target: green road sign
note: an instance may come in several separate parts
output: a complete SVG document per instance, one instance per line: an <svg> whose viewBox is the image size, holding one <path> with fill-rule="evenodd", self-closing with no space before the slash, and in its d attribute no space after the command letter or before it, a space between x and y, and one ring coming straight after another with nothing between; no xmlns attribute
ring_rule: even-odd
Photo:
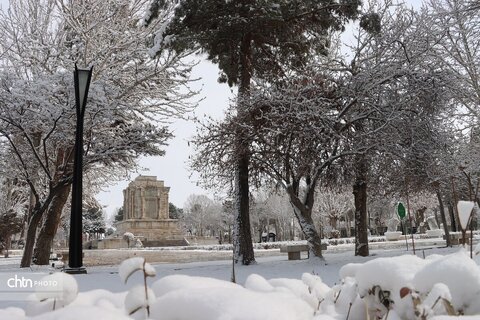
<svg viewBox="0 0 480 320"><path fill-rule="evenodd" d="M397 208L397 213L400 218L401 219L405 218L406 214L406 210L404 205L402 204L404 203L399 202Z"/></svg>

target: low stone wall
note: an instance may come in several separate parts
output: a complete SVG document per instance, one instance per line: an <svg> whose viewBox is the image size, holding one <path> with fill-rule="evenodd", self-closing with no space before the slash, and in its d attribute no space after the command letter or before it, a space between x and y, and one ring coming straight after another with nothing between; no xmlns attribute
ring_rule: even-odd
<svg viewBox="0 0 480 320"><path fill-rule="evenodd" d="M116 233L121 236L126 232L132 232L135 236L139 236L148 241L178 240L184 240L183 234L179 227L179 223L177 219L164 219L160 220L146 219L133 220L126 220L116 223L117 232Z"/></svg>
<svg viewBox="0 0 480 320"><path fill-rule="evenodd" d="M83 244L84 249L114 249L135 248L135 240L128 242L122 238L105 238L107 239L93 240L87 242ZM184 238L180 239L173 239L153 240L149 241L140 238L144 247L158 247L181 246L187 246L188 242Z"/></svg>
<svg viewBox="0 0 480 320"><path fill-rule="evenodd" d="M187 246L189 242L187 242L184 237L183 239L169 239L146 241L143 242L144 247L160 247L179 246Z"/></svg>
<svg viewBox="0 0 480 320"><path fill-rule="evenodd" d="M114 249L127 248L128 246L128 242L121 238L110 238L112 239L108 239L96 240L92 241L92 249ZM134 241L131 241L130 246L134 246Z"/></svg>
<svg viewBox="0 0 480 320"><path fill-rule="evenodd" d="M189 245L214 245L219 244L218 238L214 237L187 236L185 238Z"/></svg>

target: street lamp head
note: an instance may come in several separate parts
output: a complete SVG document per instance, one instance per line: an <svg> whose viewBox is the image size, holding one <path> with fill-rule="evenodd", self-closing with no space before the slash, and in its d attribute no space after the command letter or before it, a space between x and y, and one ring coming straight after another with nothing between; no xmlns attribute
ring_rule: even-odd
<svg viewBox="0 0 480 320"><path fill-rule="evenodd" d="M88 94L89 86L91 78L92 72L93 67L89 69L78 68L75 64L75 70L74 74L75 80L75 91L77 102L79 107L83 109L85 105Z"/></svg>

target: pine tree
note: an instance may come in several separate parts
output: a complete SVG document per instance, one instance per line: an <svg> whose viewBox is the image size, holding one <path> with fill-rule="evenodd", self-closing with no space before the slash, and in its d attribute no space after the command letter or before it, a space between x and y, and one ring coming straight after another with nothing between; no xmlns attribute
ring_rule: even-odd
<svg viewBox="0 0 480 320"><path fill-rule="evenodd" d="M147 24L164 19L155 37L153 47L154 54L171 49L182 52L190 50L205 53L208 59L217 64L221 71L219 81L238 86L238 95L236 112L240 115L246 112L244 102L249 99L251 80L254 76L263 79L282 75L288 70L295 69L300 66L313 54L326 54L329 44L328 35L331 30L341 30L347 19L356 18L360 0L343 0L336 2L328 0L313 1L299 0L280 0L273 3L268 0L182 0L153 0L145 20ZM234 231L235 235L235 260L247 265L254 261L249 215L249 167L250 151L248 134L239 129L236 133L235 150L235 188L236 206Z"/></svg>
<svg viewBox="0 0 480 320"><path fill-rule="evenodd" d="M123 221L124 217L124 209L123 207L119 207L114 217L114 221L117 222Z"/></svg>
<svg viewBox="0 0 480 320"><path fill-rule="evenodd" d="M92 207L83 212L83 230L91 235L98 236L98 234L105 233L106 229L106 224L104 215L101 209L99 208Z"/></svg>

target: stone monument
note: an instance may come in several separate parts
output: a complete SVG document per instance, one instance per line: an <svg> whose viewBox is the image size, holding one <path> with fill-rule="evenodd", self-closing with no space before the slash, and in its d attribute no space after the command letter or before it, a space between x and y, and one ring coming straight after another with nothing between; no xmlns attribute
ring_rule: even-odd
<svg viewBox="0 0 480 320"><path fill-rule="evenodd" d="M144 176L140 175L134 181L130 182L127 188L123 191L124 199L123 210L124 208L123 220L116 224L117 230L117 234L121 235L127 232L131 232L137 237L141 237L144 246L159 246L186 245L187 243L180 229L179 224L177 219L170 219L169 214L169 207L168 194L170 188L165 186L163 181L159 181L156 176Z"/></svg>

